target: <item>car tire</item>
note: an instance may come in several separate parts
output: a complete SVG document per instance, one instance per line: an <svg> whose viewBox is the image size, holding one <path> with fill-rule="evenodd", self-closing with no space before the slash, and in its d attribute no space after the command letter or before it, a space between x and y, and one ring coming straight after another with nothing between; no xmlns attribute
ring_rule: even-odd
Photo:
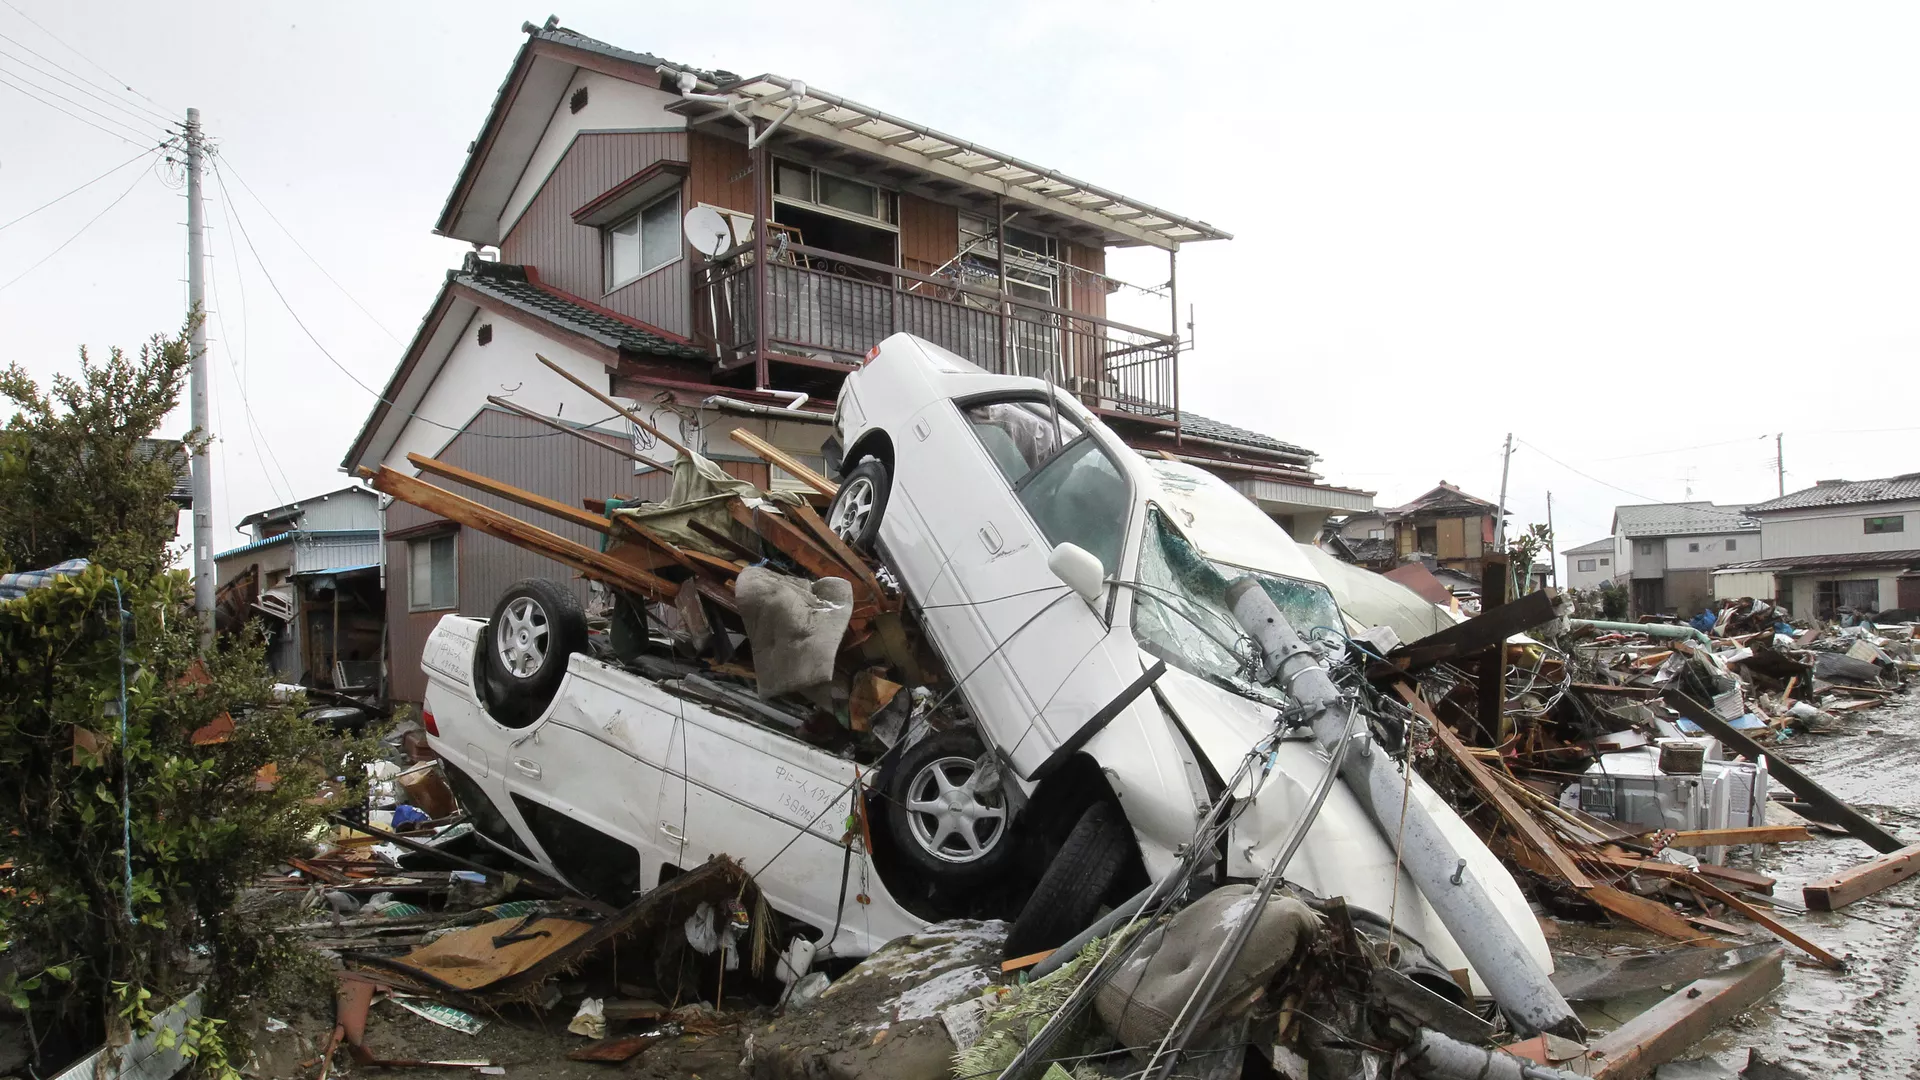
<svg viewBox="0 0 1920 1080"><path fill-rule="evenodd" d="M484 697L490 716L511 728L530 724L546 711L565 675L570 655L586 650L588 637L585 615L574 593L561 583L545 579L527 579L509 588L497 603L485 635L481 638Z"/></svg>
<svg viewBox="0 0 1920 1080"><path fill-rule="evenodd" d="M978 736L967 729L931 733L911 745L893 765L886 787L888 829L895 846L908 863L936 886L973 884L1006 873L1016 856L1016 845L1011 834L1010 808L1000 790L978 791L973 786L982 776L979 761L988 752Z"/></svg>
<svg viewBox="0 0 1920 1080"><path fill-rule="evenodd" d="M1127 822L1118 805L1102 800L1085 809L1041 878L1009 932L1005 944L1006 958L1020 957L1062 945L1091 924L1135 853Z"/></svg>
<svg viewBox="0 0 1920 1080"><path fill-rule="evenodd" d="M862 552L872 553L888 499L890 479L886 466L877 459L870 457L863 459L846 475L828 508L827 521L830 528L852 547Z"/></svg>

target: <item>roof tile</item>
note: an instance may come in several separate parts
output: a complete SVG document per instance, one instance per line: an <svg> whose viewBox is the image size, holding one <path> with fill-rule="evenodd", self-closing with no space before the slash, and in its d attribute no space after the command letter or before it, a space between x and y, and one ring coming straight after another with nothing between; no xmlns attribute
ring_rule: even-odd
<svg viewBox="0 0 1920 1080"><path fill-rule="evenodd" d="M1920 472L1885 478L1855 482L1829 481L1765 502L1746 507L1749 512L1763 512L1825 506L1920 499Z"/></svg>
<svg viewBox="0 0 1920 1080"><path fill-rule="evenodd" d="M641 354L696 360L713 360L711 355L688 343L593 306L550 287L531 280L522 266L478 263L474 269L451 272L450 280L594 339L607 346Z"/></svg>
<svg viewBox="0 0 1920 1080"><path fill-rule="evenodd" d="M1758 531L1759 524L1748 515L1745 508L1735 505L1716 505L1707 501L1622 505L1615 508L1616 526L1619 534L1631 538L1679 536L1715 533Z"/></svg>

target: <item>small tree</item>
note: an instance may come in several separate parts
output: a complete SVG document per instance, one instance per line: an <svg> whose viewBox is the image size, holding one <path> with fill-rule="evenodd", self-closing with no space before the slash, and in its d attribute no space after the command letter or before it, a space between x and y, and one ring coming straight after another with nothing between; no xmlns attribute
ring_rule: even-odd
<svg viewBox="0 0 1920 1080"><path fill-rule="evenodd" d="M140 445L177 405L190 367L188 326L177 337L154 336L133 359L116 346L104 362L95 363L82 348L80 378L55 375L47 392L16 362L0 372L0 394L18 409L0 438L0 571L34 569L83 556L143 578L165 568L176 532L177 508L166 498L176 482L178 463L170 454L154 454Z"/></svg>
<svg viewBox="0 0 1920 1080"><path fill-rule="evenodd" d="M1552 530L1544 524L1532 524L1508 545L1510 585L1511 593L1516 597L1533 591L1532 578L1534 564L1540 553L1551 550Z"/></svg>

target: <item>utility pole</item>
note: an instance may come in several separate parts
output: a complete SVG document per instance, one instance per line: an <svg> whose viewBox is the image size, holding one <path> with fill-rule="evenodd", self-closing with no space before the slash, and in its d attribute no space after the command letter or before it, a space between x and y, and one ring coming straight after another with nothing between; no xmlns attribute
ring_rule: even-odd
<svg viewBox="0 0 1920 1080"><path fill-rule="evenodd" d="M1552 494L1550 490L1546 492L1546 511L1548 535L1550 578L1553 588L1558 589L1556 544L1553 530L1552 507Z"/></svg>
<svg viewBox="0 0 1920 1080"><path fill-rule="evenodd" d="M1505 503L1508 485L1508 478L1513 438L1509 432L1504 443L1502 473L1495 537L1496 548L1500 551L1506 551L1506 507Z"/></svg>
<svg viewBox="0 0 1920 1080"><path fill-rule="evenodd" d="M1783 433L1776 433L1776 457L1777 491L1778 496L1784 496L1784 468L1783 445Z"/></svg>
<svg viewBox="0 0 1920 1080"><path fill-rule="evenodd" d="M208 409L208 380L204 293L204 221L202 201L202 135L198 108L188 108L185 133L187 166L188 232L188 285L189 317L193 320L190 338L191 360L189 389L191 426L200 441L191 458L193 574L196 615L201 623L201 647L211 647L214 629L215 572L212 556L212 479L209 446L211 436Z"/></svg>

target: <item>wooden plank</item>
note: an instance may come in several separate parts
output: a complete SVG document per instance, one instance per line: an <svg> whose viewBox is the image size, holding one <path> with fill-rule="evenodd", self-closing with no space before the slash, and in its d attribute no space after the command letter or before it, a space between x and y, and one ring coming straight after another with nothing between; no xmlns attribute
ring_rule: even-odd
<svg viewBox="0 0 1920 1080"><path fill-rule="evenodd" d="M1590 1076L1597 1080L1638 1080L1685 1051L1719 1025L1751 1007L1784 981L1784 951L1776 950L1740 969L1701 979L1686 986L1599 1039L1589 1052Z"/></svg>
<svg viewBox="0 0 1920 1080"><path fill-rule="evenodd" d="M625 447L606 442L589 434L584 430L528 409L507 399L492 394L486 399L489 403L587 442L598 448L656 468L657 464Z"/></svg>
<svg viewBox="0 0 1920 1080"><path fill-rule="evenodd" d="M807 536L790 518L763 508L751 508L736 500L729 504L729 509L735 520L755 532L817 578L837 577L847 580L853 586L856 611L863 606L870 608L877 599L855 578L854 572Z"/></svg>
<svg viewBox="0 0 1920 1080"><path fill-rule="evenodd" d="M690 457L695 456L690 449L641 418L637 414L608 395L575 376L564 368L536 352L537 360L583 391L609 407L680 454ZM646 461L650 464L658 464L634 455L639 460Z"/></svg>
<svg viewBox="0 0 1920 1080"><path fill-rule="evenodd" d="M611 532L611 523L606 517L571 506L418 453L409 453L407 457L410 463L423 472L458 482L478 490L604 534Z"/></svg>
<svg viewBox="0 0 1920 1080"><path fill-rule="evenodd" d="M1744 889L1770 894L1776 883L1773 878L1750 871L1702 863L1698 871L1690 870L1684 866L1655 859L1602 852L1583 853L1580 857L1592 863L1614 869L1677 880L1705 876L1725 881Z"/></svg>
<svg viewBox="0 0 1920 1080"><path fill-rule="evenodd" d="M720 530L715 529L698 520L688 519L687 523L690 529L748 563L756 562L762 557L761 553L750 549L735 538Z"/></svg>
<svg viewBox="0 0 1920 1080"><path fill-rule="evenodd" d="M1770 914L1729 893L1699 875L1686 883L1687 887L1718 901L1765 928L1770 932L1807 953L1824 966L1834 970L1844 970L1845 962L1791 929Z"/></svg>
<svg viewBox="0 0 1920 1080"><path fill-rule="evenodd" d="M384 466L377 471L362 468L361 472L374 488L454 522L558 561L594 578L655 599L670 600L679 590L674 584L603 553Z"/></svg>
<svg viewBox="0 0 1920 1080"><path fill-rule="evenodd" d="M686 569L697 572L699 567L683 550L653 530L630 518L621 518L619 522L621 526L646 542Z"/></svg>
<svg viewBox="0 0 1920 1080"><path fill-rule="evenodd" d="M1834 796L1799 770L1724 721L1708 707L1678 691L1670 691L1662 698L1669 706L1735 751L1754 761L1766 757L1770 776L1819 810L1825 818L1847 829L1849 833L1883 854L1901 850L1905 844Z"/></svg>
<svg viewBox="0 0 1920 1080"><path fill-rule="evenodd" d="M1920 844L1885 854L1835 875L1807 884L1803 889L1803 900L1810 910L1833 911L1883 890L1920 872Z"/></svg>
<svg viewBox="0 0 1920 1080"><path fill-rule="evenodd" d="M1054 953L1055 949L1048 949L1004 961L1000 964L1000 970L1004 973L1012 972L1034 966L1046 959Z"/></svg>
<svg viewBox="0 0 1920 1080"><path fill-rule="evenodd" d="M1596 884L1582 891L1585 896L1609 912L1646 929L1691 946L1711 948L1724 947L1727 943L1700 932L1665 904L1609 886Z"/></svg>
<svg viewBox="0 0 1920 1080"><path fill-rule="evenodd" d="M1504 722L1504 706L1506 695L1507 642L1504 637L1480 654L1477 665L1475 721L1481 737L1478 741L1483 745L1498 745L1503 742L1508 729ZM1510 584L1506 555L1490 554L1483 559L1481 578L1482 614L1493 612L1507 604Z"/></svg>
<svg viewBox="0 0 1920 1080"><path fill-rule="evenodd" d="M1480 652L1502 642L1513 635L1550 621L1555 615L1552 593L1540 591L1395 649L1388 659L1406 659L1408 672L1417 672L1437 663Z"/></svg>
<svg viewBox="0 0 1920 1080"><path fill-rule="evenodd" d="M1427 721L1440 745L1451 755L1479 791L1495 805L1504 819L1524 836L1526 840L1544 856L1556 872L1569 884L1576 888L1591 888L1595 883L1583 873L1565 849L1538 822L1464 745L1454 733L1435 715L1414 686L1403 681L1395 689L1418 715Z"/></svg>
<svg viewBox="0 0 1920 1080"><path fill-rule="evenodd" d="M737 574L739 570L744 568L744 564L737 563L689 548L679 550L682 556L693 563L710 570L730 577Z"/></svg>
<svg viewBox="0 0 1920 1080"><path fill-rule="evenodd" d="M1658 697L1662 691L1658 688L1611 684L1575 683L1570 684L1571 688L1592 693L1618 694L1641 697Z"/></svg>
<svg viewBox="0 0 1920 1080"><path fill-rule="evenodd" d="M859 581L867 587L883 610L897 610L898 604L890 601L874 574L870 564L855 551L808 505L782 508L853 571Z"/></svg>
<svg viewBox="0 0 1920 1080"><path fill-rule="evenodd" d="M803 483L829 498L837 495L838 485L764 440L743 429L735 428L729 432L729 438L785 471Z"/></svg>
<svg viewBox="0 0 1920 1080"><path fill-rule="evenodd" d="M1672 847L1703 847L1726 846L1754 843L1780 843L1812 840L1811 834L1802 826L1759 826L1753 827L1706 830L1677 831L1669 842Z"/></svg>

